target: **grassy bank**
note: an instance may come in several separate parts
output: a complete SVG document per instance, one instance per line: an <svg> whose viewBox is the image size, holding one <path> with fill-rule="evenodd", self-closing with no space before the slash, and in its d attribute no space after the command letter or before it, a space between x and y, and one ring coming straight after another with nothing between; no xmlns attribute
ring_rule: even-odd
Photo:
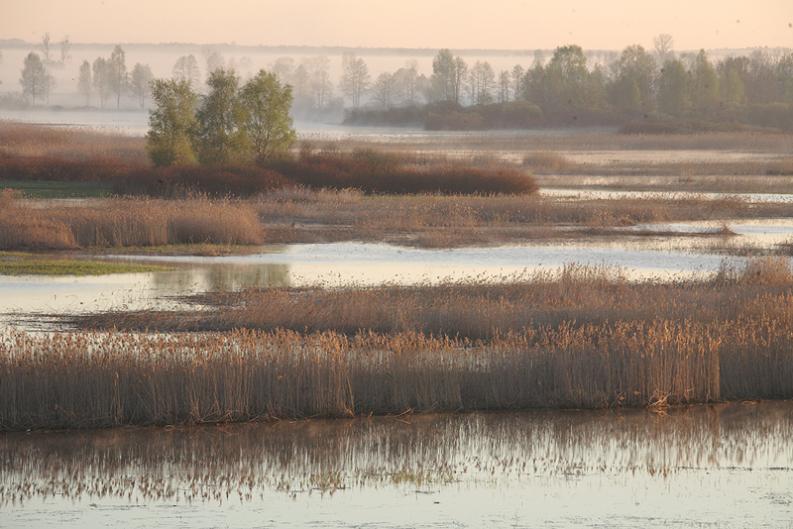
<svg viewBox="0 0 793 529"><path fill-rule="evenodd" d="M136 273L162 271L169 269L163 266L128 262L104 261L76 258L59 258L33 255L22 253L12 253L0 252L0 275L8 275L12 276L27 275L66 276L87 276L126 273Z"/></svg>

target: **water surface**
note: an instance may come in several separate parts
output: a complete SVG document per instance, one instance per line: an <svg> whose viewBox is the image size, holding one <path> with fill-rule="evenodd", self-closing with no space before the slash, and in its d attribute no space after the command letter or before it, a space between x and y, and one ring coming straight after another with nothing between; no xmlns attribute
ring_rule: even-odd
<svg viewBox="0 0 793 529"><path fill-rule="evenodd" d="M645 527L785 527L793 517L793 402L766 402L703 406L658 413L643 411L605 412L589 411L500 413L253 424L167 429L144 428L81 432L0 435L0 518L2 527L28 527L36 524L86 528L122 524L126 527L176 526L193 527Z"/></svg>

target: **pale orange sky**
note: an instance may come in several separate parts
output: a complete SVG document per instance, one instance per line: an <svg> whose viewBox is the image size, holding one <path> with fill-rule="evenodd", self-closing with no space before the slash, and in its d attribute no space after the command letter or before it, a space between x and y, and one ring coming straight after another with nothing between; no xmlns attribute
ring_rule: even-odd
<svg viewBox="0 0 793 529"><path fill-rule="evenodd" d="M308 45L376 46L389 47L514 48L522 49L551 48L564 43L576 43L588 48L620 48L635 42L649 46L656 33L672 33L677 49L765 46L793 47L793 0L602 0L598 1L468 0L75 0L0 0L0 38L16 37L35 41L47 30L57 39L68 34L73 42L171 42Z"/></svg>

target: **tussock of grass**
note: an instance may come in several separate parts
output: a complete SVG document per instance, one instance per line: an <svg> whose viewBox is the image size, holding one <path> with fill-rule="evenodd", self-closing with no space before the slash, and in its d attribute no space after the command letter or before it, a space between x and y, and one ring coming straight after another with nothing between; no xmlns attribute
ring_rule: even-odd
<svg viewBox="0 0 793 529"><path fill-rule="evenodd" d="M158 246L170 244L200 244L211 243L227 245L248 244L261 244L263 240L263 229L255 211L249 205L228 200L213 200L202 198L177 201L130 199L108 199L92 206L55 206L44 208L34 208L27 203L16 200L15 195L7 190L0 193L0 249L14 249L57 250L91 247Z"/></svg>

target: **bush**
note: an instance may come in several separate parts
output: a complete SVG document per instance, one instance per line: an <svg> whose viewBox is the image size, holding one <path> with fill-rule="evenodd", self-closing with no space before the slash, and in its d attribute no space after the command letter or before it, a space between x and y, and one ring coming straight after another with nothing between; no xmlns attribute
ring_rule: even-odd
<svg viewBox="0 0 793 529"><path fill-rule="evenodd" d="M518 170L507 168L478 168L449 163L419 166L415 160L364 150L348 154L334 153L306 153L295 159L282 159L269 163L269 168L281 173L295 183L309 187L342 189L355 188L371 194L411 194L432 193L455 194L527 194L537 191L537 185L532 177Z"/></svg>
<svg viewBox="0 0 793 529"><path fill-rule="evenodd" d="M198 193L216 197L229 195L240 196L250 196L278 189L295 186L292 182L281 174L265 168L250 165L248 166L224 166L220 167L204 166L174 166L154 169L150 168L133 171L118 179L114 185L114 191L119 194L156 196L161 197L179 197Z"/></svg>

